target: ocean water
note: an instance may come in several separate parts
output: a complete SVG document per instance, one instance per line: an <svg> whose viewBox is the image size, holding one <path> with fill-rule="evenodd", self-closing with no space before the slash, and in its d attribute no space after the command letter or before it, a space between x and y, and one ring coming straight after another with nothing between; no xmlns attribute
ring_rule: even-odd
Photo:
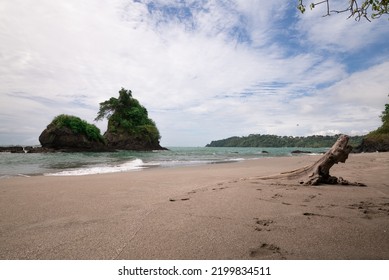
<svg viewBox="0 0 389 280"><path fill-rule="evenodd" d="M187 148L181 147L170 147L168 151L137 152L133 151L123 151L103 153L52 153L22 154L0 153L0 179L16 176L32 176L36 175L55 176L76 176L105 173L138 171L150 168L166 168L180 166L200 165L232 162L256 159L267 157L290 156L300 156L290 153L294 150L309 151L315 154L328 150L324 148L315 149L311 148L237 148L191 147Z"/></svg>

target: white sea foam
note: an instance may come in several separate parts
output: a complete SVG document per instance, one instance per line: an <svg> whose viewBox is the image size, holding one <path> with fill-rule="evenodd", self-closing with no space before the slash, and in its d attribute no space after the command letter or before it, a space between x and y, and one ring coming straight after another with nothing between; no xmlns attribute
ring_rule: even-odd
<svg viewBox="0 0 389 280"><path fill-rule="evenodd" d="M246 159L244 158L233 158L225 160L226 162L230 161L234 162L239 161L243 161Z"/></svg>
<svg viewBox="0 0 389 280"><path fill-rule="evenodd" d="M31 177L31 176L23 174L17 174L17 176L23 177L27 177L25 178Z"/></svg>
<svg viewBox="0 0 389 280"><path fill-rule="evenodd" d="M65 170L60 172L54 173L47 173L43 175L47 176L79 176L95 174L102 174L109 173L122 172L138 170L145 168L143 161L140 159L136 159L119 165L111 166L98 166L81 168L77 169Z"/></svg>
<svg viewBox="0 0 389 280"><path fill-rule="evenodd" d="M150 167L168 167L187 166L199 165L211 163L213 162L209 161L195 161L197 160L191 161L173 160L168 160L166 161L154 161L146 163L145 166Z"/></svg>
<svg viewBox="0 0 389 280"><path fill-rule="evenodd" d="M195 166L209 164L223 163L236 162L243 161L246 159L242 158L229 158L231 159L209 160L174 160L158 161L154 161L148 162L144 164L144 167L163 167L165 168L183 166Z"/></svg>

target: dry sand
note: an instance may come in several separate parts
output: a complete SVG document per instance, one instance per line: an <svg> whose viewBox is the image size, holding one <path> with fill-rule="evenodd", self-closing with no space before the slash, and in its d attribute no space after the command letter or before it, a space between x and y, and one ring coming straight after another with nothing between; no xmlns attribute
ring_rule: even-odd
<svg viewBox="0 0 389 280"><path fill-rule="evenodd" d="M365 183L368 187L336 186L328 185L313 187L274 181L262 181L255 178L294 169L314 162L318 156L271 158L234 163L163 169L154 169L124 173L71 177L48 177L12 178L0 180L0 259L389 259L389 153L373 153L369 154L352 154L345 164L335 165L331 170L333 175Z"/></svg>

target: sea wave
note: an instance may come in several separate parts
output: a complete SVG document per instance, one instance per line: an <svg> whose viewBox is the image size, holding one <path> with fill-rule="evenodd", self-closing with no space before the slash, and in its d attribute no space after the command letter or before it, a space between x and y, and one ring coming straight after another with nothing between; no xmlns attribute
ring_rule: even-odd
<svg viewBox="0 0 389 280"><path fill-rule="evenodd" d="M171 167L186 166L190 166L207 164L212 163L211 161L203 160L163 160L161 161L150 161L143 165L146 167L161 167L166 168Z"/></svg>
<svg viewBox="0 0 389 280"><path fill-rule="evenodd" d="M79 176L97 174L101 174L121 172L140 170L144 168L145 168L144 163L141 159L136 159L119 165L109 166L96 166L80 168L61 171L62 172L50 173L46 173L43 175L48 176Z"/></svg>
<svg viewBox="0 0 389 280"><path fill-rule="evenodd" d="M183 166L195 166L200 165L211 164L235 162L243 161L246 159L242 158L231 158L227 159L223 159L193 160L171 160L155 161L151 161L144 164L144 167L166 167L164 168Z"/></svg>

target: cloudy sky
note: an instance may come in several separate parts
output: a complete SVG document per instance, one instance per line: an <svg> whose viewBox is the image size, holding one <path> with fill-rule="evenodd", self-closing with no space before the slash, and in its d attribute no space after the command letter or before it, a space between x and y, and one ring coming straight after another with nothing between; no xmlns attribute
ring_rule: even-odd
<svg viewBox="0 0 389 280"><path fill-rule="evenodd" d="M161 144L165 146L202 146L213 140L251 134L303 135L341 133L361 135L380 126L379 115L389 101L389 22L387 16L371 22L364 20L357 22L343 14L322 17L327 8L319 6L303 15L298 12L295 0L223 0L159 0L71 0L63 1L41 0L0 0L0 145L17 144L37 144L39 135L55 116L62 113L76 115L92 123L98 111L99 103L117 95L121 87L132 90L133 94L149 111L149 115L156 123L162 135ZM335 9L344 7L346 0L332 0ZM104 132L107 122L97 122L97 126Z"/></svg>

